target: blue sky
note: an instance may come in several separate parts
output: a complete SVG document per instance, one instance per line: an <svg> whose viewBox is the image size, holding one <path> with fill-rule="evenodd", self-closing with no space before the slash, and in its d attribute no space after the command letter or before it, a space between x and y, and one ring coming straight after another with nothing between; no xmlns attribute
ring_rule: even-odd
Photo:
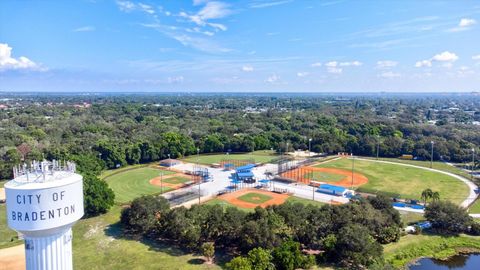
<svg viewBox="0 0 480 270"><path fill-rule="evenodd" d="M337 0L315 1L284 0L246 1L167 0L163 1L86 0L82 1L20 1L2 0L0 4L0 91L195 91L266 92L279 91L302 92L371 92L378 91L407 92L480 91L480 1L349 1Z"/></svg>

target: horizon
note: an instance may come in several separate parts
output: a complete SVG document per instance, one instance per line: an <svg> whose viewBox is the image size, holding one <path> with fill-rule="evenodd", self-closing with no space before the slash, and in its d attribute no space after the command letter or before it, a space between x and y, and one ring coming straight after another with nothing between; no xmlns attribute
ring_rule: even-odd
<svg viewBox="0 0 480 270"><path fill-rule="evenodd" d="M246 92L251 93L461 93L478 92L480 83L480 49L475 46L480 40L480 4L475 1L431 1L427 3L410 0L394 2L354 1L343 0L318 2L287 0L219 1L200 0L163 2L148 0L129 1L125 0L84 0L64 2L21 2L8 0L0 2L0 87L3 92L84 92L121 93L125 92L224 93Z"/></svg>

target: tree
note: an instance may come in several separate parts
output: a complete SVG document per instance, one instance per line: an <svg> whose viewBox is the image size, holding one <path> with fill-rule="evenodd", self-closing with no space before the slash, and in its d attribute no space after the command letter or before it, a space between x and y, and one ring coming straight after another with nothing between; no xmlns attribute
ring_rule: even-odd
<svg viewBox="0 0 480 270"><path fill-rule="evenodd" d="M465 209L452 203L448 201L436 201L429 204L425 209L425 213L424 215L427 220L431 222L433 229L440 233L445 234L456 234L464 232L467 232L468 228L472 221L471 217L468 214Z"/></svg>
<svg viewBox="0 0 480 270"><path fill-rule="evenodd" d="M32 148L26 143L25 142L17 146L17 149L21 156L21 160L24 161L27 155L31 152Z"/></svg>
<svg viewBox="0 0 480 270"><path fill-rule="evenodd" d="M367 228L359 224L349 224L339 230L335 247L333 251L334 254L334 258L344 266L350 269L362 269L380 260L381 261L383 249L381 245L372 238Z"/></svg>
<svg viewBox="0 0 480 270"><path fill-rule="evenodd" d="M431 197L433 202L436 202L440 200L440 196L439 192L435 191L436 192L433 192Z"/></svg>
<svg viewBox="0 0 480 270"><path fill-rule="evenodd" d="M208 243L203 243L200 249L202 254L207 260L208 263L211 263L214 256L215 250L215 248L214 243L210 242L206 242Z"/></svg>
<svg viewBox="0 0 480 270"><path fill-rule="evenodd" d="M213 134L215 135L208 135L204 142L203 147L203 152L209 153L212 152L223 152L224 146L219 137L220 136Z"/></svg>
<svg viewBox="0 0 480 270"><path fill-rule="evenodd" d="M145 195L138 198L134 199L129 207L123 209L121 215L121 222L125 227L129 231L134 233L145 234L152 232L156 228L159 221L169 210L170 206L167 200L160 196Z"/></svg>
<svg viewBox="0 0 480 270"><path fill-rule="evenodd" d="M426 204L428 199L432 198L433 192L430 188L426 188L428 189L423 190L421 194L421 197L424 202L425 206Z"/></svg>
<svg viewBox="0 0 480 270"><path fill-rule="evenodd" d="M226 264L226 268L229 270L252 270L254 269L249 259L244 257L238 256L240 257L236 257Z"/></svg>
<svg viewBox="0 0 480 270"><path fill-rule="evenodd" d="M293 270L299 268L307 269L313 266L312 263L314 263L314 258L312 261L312 256L307 256L302 254L300 250L300 243L289 240L284 242L283 244L273 250L273 261L277 269L282 270Z"/></svg>
<svg viewBox="0 0 480 270"><path fill-rule="evenodd" d="M248 252L248 257L247 257L250 261L253 267L253 269L258 270L274 270L275 268L273 263L272 262L273 257L272 256L270 251L262 248L254 248Z"/></svg>
<svg viewBox="0 0 480 270"><path fill-rule="evenodd" d="M95 216L99 214L105 213L113 206L114 202L115 195L113 191L106 182L91 174L85 174L83 178L84 205L85 217Z"/></svg>

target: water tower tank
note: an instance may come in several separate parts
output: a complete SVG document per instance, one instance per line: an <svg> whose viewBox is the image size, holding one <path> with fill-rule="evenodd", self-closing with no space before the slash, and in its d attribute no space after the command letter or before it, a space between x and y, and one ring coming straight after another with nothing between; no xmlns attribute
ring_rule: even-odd
<svg viewBox="0 0 480 270"><path fill-rule="evenodd" d="M72 225L84 215L83 202L83 191L82 176L75 173L75 164L70 162L59 162L54 160L50 162L46 161L38 162L34 161L30 164L14 168L14 179L5 184L7 217L9 227L24 235L25 243L26 266L27 270L37 269L41 270L72 269Z"/></svg>

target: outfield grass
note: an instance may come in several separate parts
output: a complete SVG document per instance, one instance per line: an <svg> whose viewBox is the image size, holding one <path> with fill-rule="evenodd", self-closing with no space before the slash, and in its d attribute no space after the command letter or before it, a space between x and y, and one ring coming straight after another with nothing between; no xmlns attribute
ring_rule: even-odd
<svg viewBox="0 0 480 270"><path fill-rule="evenodd" d="M326 204L326 203L321 202L317 201L315 201L308 199L301 198L293 196L291 196L285 201L292 203L300 203L306 205L312 205L320 207Z"/></svg>
<svg viewBox="0 0 480 270"><path fill-rule="evenodd" d="M480 199L478 199L470 206L469 211L469 213L478 214L480 214Z"/></svg>
<svg viewBox="0 0 480 270"><path fill-rule="evenodd" d="M336 182L340 181L346 177L343 175L336 174L332 173L316 171L314 171L310 173L306 173L303 178L312 179L316 181L327 182Z"/></svg>
<svg viewBox="0 0 480 270"><path fill-rule="evenodd" d="M455 203L460 204L469 194L468 186L462 182L450 176L417 168L393 164L379 163L361 160L355 160L355 172L365 175L369 180L367 184L361 186L358 190L363 192L374 193L378 191L386 193L392 196L399 195L403 198L420 199L422 190L429 188L440 193L441 199L449 200ZM340 159L319 165L318 167L335 168L351 170L352 166L352 159Z"/></svg>
<svg viewBox="0 0 480 270"><path fill-rule="evenodd" d="M6 208L6 204L0 204L0 249L9 247L17 245L21 243L22 242L18 240L17 233L9 228L7 224Z"/></svg>
<svg viewBox="0 0 480 270"><path fill-rule="evenodd" d="M160 172L162 171L164 175L176 174L176 172L169 171L146 167L142 167L124 171L120 173L113 174L105 178L104 178L115 193L115 203L126 203L142 195L159 194L161 191L161 187L150 184L149 181L153 178L158 177ZM163 192L171 191L171 188L163 187Z"/></svg>
<svg viewBox="0 0 480 270"><path fill-rule="evenodd" d="M185 183L191 181L190 179L183 177L179 177L175 176L177 177L172 177L161 180L166 183L173 184L180 184Z"/></svg>
<svg viewBox="0 0 480 270"><path fill-rule="evenodd" d="M402 268L408 263L422 257L430 257L440 259L444 259L457 254L460 250L469 251L480 251L480 237L474 236L463 235L455 237L448 237L442 236L421 234L423 235L408 235L403 237L397 242L384 245L384 255L387 262L398 268Z"/></svg>
<svg viewBox="0 0 480 270"><path fill-rule="evenodd" d="M194 255L185 253L175 248L164 246L160 244L143 241L140 239L130 239L122 237L121 231L118 225L121 207L115 205L107 214L97 217L79 221L73 228L74 233L73 242L73 255L74 269L80 270L109 269L182 269L190 270L203 269L215 270L221 268L215 265L198 265L199 257Z"/></svg>
<svg viewBox="0 0 480 270"><path fill-rule="evenodd" d="M461 169L457 167L446 164L448 163L436 161L434 162L433 163L433 169L441 170L447 172L453 173L466 178L470 180L471 176L468 173ZM422 167L430 168L431 164L430 161L408 160L401 159L397 158L379 158L379 160L407 164L414 165ZM363 158L370 159L374 160L376 158L368 157L361 157Z"/></svg>
<svg viewBox="0 0 480 270"><path fill-rule="evenodd" d="M239 200L244 201L250 203L256 204L260 204L268 201L272 199L272 197L264 194L253 192L251 192L238 197Z"/></svg>
<svg viewBox="0 0 480 270"><path fill-rule="evenodd" d="M194 155L182 159L187 162L196 163L196 162L209 165L215 163L220 163L224 159L233 159L244 160L253 159L257 163L267 163L279 157L279 156L275 154L271 151L266 151L263 150L259 151L255 151L250 153L240 154L228 154L230 155L222 154L203 154L198 156Z"/></svg>

